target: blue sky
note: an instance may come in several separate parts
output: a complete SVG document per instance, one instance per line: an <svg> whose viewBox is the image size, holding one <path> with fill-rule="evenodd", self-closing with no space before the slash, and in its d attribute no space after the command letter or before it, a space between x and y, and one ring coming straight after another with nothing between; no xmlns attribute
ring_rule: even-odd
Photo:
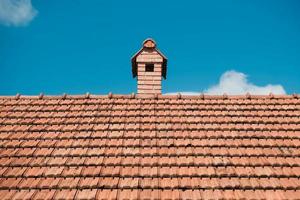
<svg viewBox="0 0 300 200"><path fill-rule="evenodd" d="M131 71L130 58L141 46L143 40L150 37L157 41L158 47L168 58L168 69L167 80L163 81L163 93L180 91L218 93L234 91L242 92L265 93L269 92L288 93L300 93L300 1L294 0L260 0L244 1L240 0L174 1L163 1L159 0L143 1L61 0L0 0L0 95L14 95L18 93L30 95L37 95L42 92L46 94L84 94L88 92L95 94L120 93L127 93L136 92L136 80L132 78Z"/></svg>

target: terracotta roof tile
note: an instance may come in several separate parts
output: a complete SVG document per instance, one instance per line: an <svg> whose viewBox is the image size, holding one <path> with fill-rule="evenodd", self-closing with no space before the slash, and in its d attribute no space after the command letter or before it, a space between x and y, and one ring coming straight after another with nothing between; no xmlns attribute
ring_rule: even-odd
<svg viewBox="0 0 300 200"><path fill-rule="evenodd" d="M2 178L0 182L0 188L9 189L17 188L20 183L21 183L22 179L23 178Z"/></svg>
<svg viewBox="0 0 300 200"><path fill-rule="evenodd" d="M148 200L146 199L151 200L161 199L160 198L160 190L142 189L144 190L140 190L138 191L139 193L138 198L141 199Z"/></svg>
<svg viewBox="0 0 300 200"><path fill-rule="evenodd" d="M68 178L63 178L59 183L59 188L69 189L76 188L78 186L80 178L78 177L72 178L74 177L66 177ZM76 175L75 173L74 175Z"/></svg>
<svg viewBox="0 0 300 200"><path fill-rule="evenodd" d="M83 177L80 179L79 186L81 188L94 188L98 186L99 178L93 177Z"/></svg>
<svg viewBox="0 0 300 200"><path fill-rule="evenodd" d="M103 168L102 168L95 166L86 166L85 168L84 166L81 172L81 175L84 176L99 176L100 172L100 170L103 171Z"/></svg>
<svg viewBox="0 0 300 200"><path fill-rule="evenodd" d="M199 199L201 196L200 192L198 191L200 190L184 190L180 192L180 198L183 199ZM216 198L216 195L212 194L210 198L212 197Z"/></svg>
<svg viewBox="0 0 300 200"><path fill-rule="evenodd" d="M15 190L1 190L0 193L1 198L7 200L9 200L13 198L13 196L18 192Z"/></svg>
<svg viewBox="0 0 300 200"><path fill-rule="evenodd" d="M181 198L180 195L181 192L175 189L174 190L172 189L164 189L166 190L162 190L160 193L160 198L163 199L168 200L166 199L171 200L177 200Z"/></svg>
<svg viewBox="0 0 300 200"><path fill-rule="evenodd" d="M72 190L66 189L64 190L57 190L53 199L57 200L64 199L69 200L73 200L75 196L77 191L76 190Z"/></svg>
<svg viewBox="0 0 300 200"><path fill-rule="evenodd" d="M116 200L117 198L117 194L118 190L108 189L98 189L96 195L96 199L101 200Z"/></svg>
<svg viewBox="0 0 300 200"><path fill-rule="evenodd" d="M149 189L158 188L160 184L159 181L159 179L157 178L150 177L148 178L142 178L139 182L139 186L140 184L141 188L147 188Z"/></svg>
<svg viewBox="0 0 300 200"><path fill-rule="evenodd" d="M60 178L52 177L49 177L45 178L40 178L39 187L40 188L49 189L53 188L57 188L59 186L59 182L62 180Z"/></svg>
<svg viewBox="0 0 300 200"><path fill-rule="evenodd" d="M118 177L101 177L98 182L98 186L101 188L109 188L107 189L117 188L119 186L120 178Z"/></svg>
<svg viewBox="0 0 300 200"><path fill-rule="evenodd" d="M131 189L120 189L122 190L118 190L118 197L116 198L120 199L133 200L138 199L138 190L134 189L130 190Z"/></svg>
<svg viewBox="0 0 300 200"><path fill-rule="evenodd" d="M120 170L120 175L123 176L139 176L139 167L125 166L127 167L122 167ZM113 168L109 167L108 167L111 171ZM103 171L102 172L103 174Z"/></svg>
<svg viewBox="0 0 300 200"><path fill-rule="evenodd" d="M81 166L75 166L73 167L65 167L62 173L62 175L68 177L66 176L71 176L75 174L81 174L81 172L83 169L83 167Z"/></svg>
<svg viewBox="0 0 300 200"><path fill-rule="evenodd" d="M21 182L18 185L18 187L23 188L29 189L32 188L37 188L39 185L40 179L36 178L23 178Z"/></svg>
<svg viewBox="0 0 300 200"><path fill-rule="evenodd" d="M44 171L44 175L49 176L57 176L61 175L64 169L64 167L48 167L50 168L46 168L48 169Z"/></svg>
<svg viewBox="0 0 300 200"><path fill-rule="evenodd" d="M37 200L52 200L56 191L54 190L39 190L41 191L36 191L32 197L32 199Z"/></svg>
<svg viewBox="0 0 300 200"><path fill-rule="evenodd" d="M95 189L89 190L91 189L82 189L84 190L79 190L77 191L75 199L81 200L79 199L86 200L92 200L96 198L96 196L97 190Z"/></svg>
<svg viewBox="0 0 300 200"><path fill-rule="evenodd" d="M124 188L134 188L138 187L139 182L139 178L120 178L119 183L119 187Z"/></svg>
<svg viewBox="0 0 300 200"><path fill-rule="evenodd" d="M3 176L5 174L5 176L22 176L27 169L28 168L14 167L8 167L10 168L5 168L5 172L6 173L2 173Z"/></svg>
<svg viewBox="0 0 300 200"><path fill-rule="evenodd" d="M299 118L300 98L291 96L239 96L201 96L189 97L182 95L180 99L176 96L160 96L156 99L143 99L123 95L99 96L90 95L68 96L62 97L13 97L0 98L0 196L9 199L17 198L46 199L173 199L247 199L295 199L299 196L300 152Z"/></svg>
<svg viewBox="0 0 300 200"><path fill-rule="evenodd" d="M33 190L19 190L21 191L16 191L14 195L13 195L11 199L17 199L15 200L20 199L31 199L33 196L35 191Z"/></svg>

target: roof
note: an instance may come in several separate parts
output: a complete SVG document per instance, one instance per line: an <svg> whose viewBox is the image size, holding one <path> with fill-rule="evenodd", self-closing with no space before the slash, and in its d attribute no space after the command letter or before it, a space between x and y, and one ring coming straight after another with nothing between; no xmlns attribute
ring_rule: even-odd
<svg viewBox="0 0 300 200"><path fill-rule="evenodd" d="M80 96L31 96L0 97L0 199L154 199L296 199L300 197L300 95L238 96L212 96L156 95L155 98L146 99L133 95L112 95L100 96L87 94Z"/></svg>
<svg viewBox="0 0 300 200"><path fill-rule="evenodd" d="M165 80L166 79L167 69L167 57L161 52L156 48L156 44L154 40L150 38L148 38L143 42L143 46L142 47L137 53L133 55L131 59L132 67L132 71L133 77L136 77L137 75L137 64L136 60L137 56L141 54L144 50L150 49L155 51L163 58L162 69L162 76Z"/></svg>

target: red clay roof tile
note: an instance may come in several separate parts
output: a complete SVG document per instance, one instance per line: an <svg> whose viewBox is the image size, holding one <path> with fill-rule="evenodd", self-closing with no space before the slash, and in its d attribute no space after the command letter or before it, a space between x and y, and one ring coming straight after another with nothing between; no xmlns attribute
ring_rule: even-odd
<svg viewBox="0 0 300 200"><path fill-rule="evenodd" d="M81 188L96 188L98 186L99 178L97 177L82 177L79 182L78 186Z"/></svg>
<svg viewBox="0 0 300 200"><path fill-rule="evenodd" d="M62 179L59 183L59 188L69 189L76 188L78 186L80 178L78 177L72 178L74 177L66 177ZM75 175L77 174L72 174Z"/></svg>
<svg viewBox="0 0 300 200"><path fill-rule="evenodd" d="M35 192L35 190L19 190L21 191L16 191L14 195L13 195L11 199L17 200L20 199L32 199L33 196Z"/></svg>
<svg viewBox="0 0 300 200"><path fill-rule="evenodd" d="M0 195L10 199L15 196L21 199L25 197L36 199L75 199L95 199L115 199L119 198L160 199L209 199L213 197L217 199L250 198L254 199L265 198L294 199L299 196L300 153L299 118L300 99L290 96L273 97L247 96L198 96L194 97L160 96L156 99L139 99L135 97L112 95L110 99L105 96L85 96L47 97L21 97L17 100L9 97L4 100L0 96L0 179Z"/></svg>
<svg viewBox="0 0 300 200"><path fill-rule="evenodd" d="M117 192L118 192L117 190L109 189L98 189L96 193L96 195L95 199L100 200L116 200L117 198Z"/></svg>
<svg viewBox="0 0 300 200"><path fill-rule="evenodd" d="M109 189L113 188L117 188L119 186L120 178L118 177L101 177L98 182L98 186L101 188L109 188Z"/></svg>
<svg viewBox="0 0 300 200"><path fill-rule="evenodd" d="M53 199L56 200L66 199L67 200L73 200L77 192L76 190L62 189L64 190L57 190Z"/></svg>
<svg viewBox="0 0 300 200"><path fill-rule="evenodd" d="M39 188L46 189L57 188L59 184L59 183L61 180L60 178L52 177L48 177L46 178L40 178L39 187Z"/></svg>
<svg viewBox="0 0 300 200"><path fill-rule="evenodd" d="M37 188L39 185L40 179L36 178L23 178L21 182L18 185L18 187L23 188L29 189L32 188Z"/></svg>
<svg viewBox="0 0 300 200"><path fill-rule="evenodd" d="M0 190L0 195L2 199L9 200L13 198L13 196L19 191L13 190Z"/></svg>
<svg viewBox="0 0 300 200"><path fill-rule="evenodd" d="M32 199L37 200L52 200L54 196L56 191L54 190L38 190L37 192L36 190L32 197Z"/></svg>
<svg viewBox="0 0 300 200"><path fill-rule="evenodd" d="M88 189L84 189L82 190L78 190L76 194L75 199L82 200L92 200L96 198L97 189L91 189L93 190Z"/></svg>

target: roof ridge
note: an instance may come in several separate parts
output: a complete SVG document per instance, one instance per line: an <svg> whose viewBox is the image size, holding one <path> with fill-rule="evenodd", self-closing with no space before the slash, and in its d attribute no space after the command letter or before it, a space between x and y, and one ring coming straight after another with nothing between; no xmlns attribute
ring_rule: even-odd
<svg viewBox="0 0 300 200"><path fill-rule="evenodd" d="M145 98L152 99L207 99L244 99L285 99L300 98L300 94L295 94L279 95L270 93L269 95L252 95L248 93L243 95L229 95L225 93L222 95L211 95L202 93L198 95L190 95L178 93L176 94L159 94L161 95L137 94L133 93L129 94L114 94L110 92L110 93L106 95L102 94L98 95L99 94L92 94L88 93L84 94L74 94L68 95L70 94L54 95L46 95L42 93L38 95L22 95L18 93L14 96L1 96L0 94L0 99L92 99L105 98L112 99L110 98L119 99L134 99L132 98L141 99Z"/></svg>

